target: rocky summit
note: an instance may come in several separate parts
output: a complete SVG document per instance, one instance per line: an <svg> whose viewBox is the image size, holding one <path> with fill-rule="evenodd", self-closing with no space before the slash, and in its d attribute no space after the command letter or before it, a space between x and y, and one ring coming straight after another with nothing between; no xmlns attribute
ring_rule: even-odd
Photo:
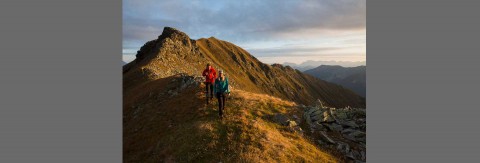
<svg viewBox="0 0 480 163"><path fill-rule="evenodd" d="M185 33L167 26L157 39L147 42L138 50L135 60L123 66L123 162L353 162L366 161L365 148L365 99L342 87L307 75L290 67L277 64L270 65L262 63L243 49L229 42L212 37L193 40ZM216 69L224 71L230 82L232 94L226 99L225 119L219 120L216 100L206 105L204 92L205 88L204 79L200 74L208 62Z"/></svg>

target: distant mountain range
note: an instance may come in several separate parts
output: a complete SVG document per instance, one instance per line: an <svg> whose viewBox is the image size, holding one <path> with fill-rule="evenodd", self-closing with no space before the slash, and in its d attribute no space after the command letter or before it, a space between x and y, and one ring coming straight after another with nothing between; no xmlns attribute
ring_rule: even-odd
<svg viewBox="0 0 480 163"><path fill-rule="evenodd" d="M283 63L283 65L293 67L291 68L297 69L301 71L312 69L321 65L337 65L345 67L354 67L359 66L366 65L366 61L359 61L355 62L345 61L317 61L309 60L299 64L287 62Z"/></svg>
<svg viewBox="0 0 480 163"><path fill-rule="evenodd" d="M366 66L348 67L337 66L321 65L321 66L308 70L304 71L304 73L309 74L323 80L338 84L352 90L361 96L366 97Z"/></svg>

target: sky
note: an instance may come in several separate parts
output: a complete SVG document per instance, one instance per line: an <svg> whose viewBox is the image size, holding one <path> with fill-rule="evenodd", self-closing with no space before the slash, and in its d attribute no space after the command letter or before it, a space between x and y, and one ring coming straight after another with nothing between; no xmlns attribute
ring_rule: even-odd
<svg viewBox="0 0 480 163"><path fill-rule="evenodd" d="M261 61L267 63L282 63L286 62L301 63L308 60L323 61L366 61L366 0L236 0L123 0L123 60L128 62L134 59L136 51L146 42L157 38L162 32L165 26L174 27L184 32L194 39L213 37L233 43L243 48Z"/></svg>

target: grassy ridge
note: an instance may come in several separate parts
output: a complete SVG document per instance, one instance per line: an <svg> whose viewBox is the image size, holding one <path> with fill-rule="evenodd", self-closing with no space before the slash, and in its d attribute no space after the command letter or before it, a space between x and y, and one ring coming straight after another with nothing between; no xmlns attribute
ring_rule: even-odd
<svg viewBox="0 0 480 163"><path fill-rule="evenodd" d="M225 120L219 120L216 108L216 103L206 105L203 98L202 87L189 88L174 97L157 97L150 95L150 91L163 91L155 85L160 84L166 84L166 80L147 83L142 86L146 92L125 92L127 96L139 96L133 101L127 101L124 105L126 115L123 119L129 123L124 123L124 162L131 162L210 162L214 161L231 162L318 162L338 162L333 156L320 150L312 143L297 133L291 132L284 126L279 125L271 120L271 116L278 112L287 114L295 110L295 103L283 100L263 94L257 94L234 89L231 98L227 101L226 110L226 116ZM131 108L130 104L142 104ZM163 102L160 98L170 98ZM139 106L142 111L137 111Z"/></svg>

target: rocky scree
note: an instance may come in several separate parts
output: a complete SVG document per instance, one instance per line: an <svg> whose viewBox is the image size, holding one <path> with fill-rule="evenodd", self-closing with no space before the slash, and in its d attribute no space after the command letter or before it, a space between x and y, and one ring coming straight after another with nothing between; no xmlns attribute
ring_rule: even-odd
<svg viewBox="0 0 480 163"><path fill-rule="evenodd" d="M303 117L312 135L318 135L316 141L319 145L336 150L344 155L349 161L360 162L366 161L366 114L366 110L362 108L353 108L349 107L343 108L332 108L323 106L320 101L318 106L302 106L304 109Z"/></svg>

